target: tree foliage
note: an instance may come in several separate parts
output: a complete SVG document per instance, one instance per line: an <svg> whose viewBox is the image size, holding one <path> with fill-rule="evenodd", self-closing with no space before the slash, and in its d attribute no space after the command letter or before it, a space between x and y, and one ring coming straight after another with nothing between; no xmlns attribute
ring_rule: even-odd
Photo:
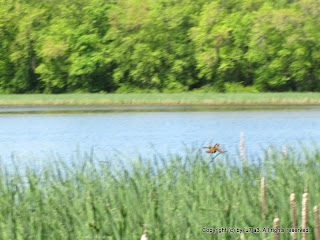
<svg viewBox="0 0 320 240"><path fill-rule="evenodd" d="M288 0L276 1L248 0L244 1L234 0L116 0L72 0L68 1L48 0L0 0L0 92L9 93L45 92L50 93L77 92L174 92L198 89L205 91L284 91L320 91L320 82L320 0Z"/></svg>

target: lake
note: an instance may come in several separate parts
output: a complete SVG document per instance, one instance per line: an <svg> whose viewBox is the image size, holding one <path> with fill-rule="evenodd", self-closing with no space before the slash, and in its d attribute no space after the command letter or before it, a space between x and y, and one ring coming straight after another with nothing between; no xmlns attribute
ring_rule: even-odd
<svg viewBox="0 0 320 240"><path fill-rule="evenodd" d="M320 141L320 109L312 110L263 111L242 111L186 112L115 112L99 113L23 114L0 114L0 150L2 159L7 159L13 153L20 158L37 158L55 153L67 157L78 152L89 152L93 149L96 154L101 158L115 154L122 154L128 157L139 155L149 156L155 152L166 155L168 153L184 153L185 147L200 148L205 145L220 143L222 149L227 150L230 155L238 154L240 133L244 132L245 138L246 153L262 155L261 148L271 145L280 146L284 144L293 145L298 143L309 144L313 139L316 143Z"/></svg>

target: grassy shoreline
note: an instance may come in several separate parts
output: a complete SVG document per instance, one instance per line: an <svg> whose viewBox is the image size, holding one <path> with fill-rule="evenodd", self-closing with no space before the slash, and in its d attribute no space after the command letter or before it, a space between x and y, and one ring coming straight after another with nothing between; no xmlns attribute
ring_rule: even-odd
<svg viewBox="0 0 320 240"><path fill-rule="evenodd" d="M319 203L320 159L320 152L303 151L298 153L289 149L287 155L275 150L260 161L254 158L248 158L241 164L240 159L229 159L221 155L213 161L199 151L189 151L185 157L174 155L165 156L157 155L148 159L115 159L103 162L95 160L93 155L79 155L70 165L64 162L68 159L52 158L49 164L44 164L40 170L34 170L28 166L25 170L6 171L4 167L0 168L0 192L1 196L0 213L1 224L0 229L0 239L139 239L146 224L150 239L239 239L241 234L213 234L201 232L203 228L227 228L272 227L275 216L280 218L280 228L290 228L292 224L289 197L291 193L296 193L298 226L301 226L301 196L307 188L309 195L309 207L308 224L310 239L314 237L315 224L311 212L312 207ZM260 182L263 176L265 180L266 204L265 220L263 219L260 195ZM262 233L245 233L245 239L262 239ZM281 239L291 239L290 233L282 233ZM267 233L268 240L273 237L273 233Z"/></svg>
<svg viewBox="0 0 320 240"><path fill-rule="evenodd" d="M285 93L171 93L173 94L163 93L137 94L89 94L85 93L77 94L4 94L0 95L0 106L40 105L69 106L74 105L90 106L99 105L103 106L116 105L207 105L263 105L315 105L320 104L320 93L315 93L311 92L303 93L283 92Z"/></svg>

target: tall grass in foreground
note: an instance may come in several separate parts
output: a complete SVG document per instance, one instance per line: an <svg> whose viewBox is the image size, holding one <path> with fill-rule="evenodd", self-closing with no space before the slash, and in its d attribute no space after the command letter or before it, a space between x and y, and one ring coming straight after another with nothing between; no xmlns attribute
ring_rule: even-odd
<svg viewBox="0 0 320 240"><path fill-rule="evenodd" d="M139 239L146 228L149 239L262 239L262 233L214 233L203 233L202 228L231 228L272 227L276 217L280 228L291 228L293 224L291 214L290 194L295 192L297 228L302 228L302 196L306 185L308 190L308 216L307 227L309 227L308 239L314 239L314 220L312 213L313 206L320 204L320 150L309 153L306 149L297 154L289 149L286 155L274 150L262 160L246 158L246 162L242 163L240 159L228 159L227 155L217 157L214 161L197 151L187 153L184 157L174 156L165 157L158 155L145 159L124 161L115 168L116 163L96 161L92 156L79 156L71 163L67 164L65 160L54 160L38 169L27 168L8 170L4 167L0 169L0 239ZM263 176L264 182L264 209L261 205L261 180ZM280 239L291 239L290 233L279 233ZM265 233L266 239L273 239L274 233ZM299 232L298 239L302 239Z"/></svg>

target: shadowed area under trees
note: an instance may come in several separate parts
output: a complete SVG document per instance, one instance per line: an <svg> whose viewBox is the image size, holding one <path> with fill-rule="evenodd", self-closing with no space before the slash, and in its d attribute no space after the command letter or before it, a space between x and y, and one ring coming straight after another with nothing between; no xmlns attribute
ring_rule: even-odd
<svg viewBox="0 0 320 240"><path fill-rule="evenodd" d="M67 1L47 0L0 0L0 93L57 93L80 92L180 92L184 91L217 92L301 91L320 91L320 84L320 0L285 0L281 1L263 0L213 0L71 0Z"/></svg>

